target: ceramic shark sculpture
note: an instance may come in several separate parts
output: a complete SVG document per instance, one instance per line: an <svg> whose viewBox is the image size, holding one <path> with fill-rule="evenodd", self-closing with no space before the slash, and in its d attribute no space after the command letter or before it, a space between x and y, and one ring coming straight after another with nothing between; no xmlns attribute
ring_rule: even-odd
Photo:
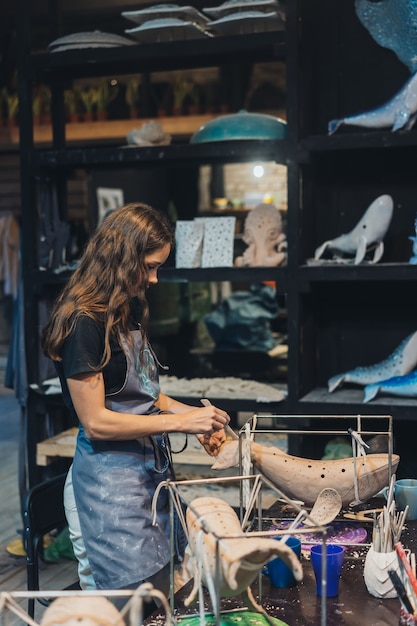
<svg viewBox="0 0 417 626"><path fill-rule="evenodd" d="M396 376L367 385L364 388L364 398L363 402L368 403L377 396L380 392L391 395L403 397L417 397L417 370L415 370L403 376Z"/></svg>
<svg viewBox="0 0 417 626"><path fill-rule="evenodd" d="M409 130L413 127L417 116L417 73L414 73L408 80L402 88L393 98L383 105L377 108L367 111L342 118L331 120L328 125L328 133L333 134L343 125L356 126L370 128L391 128L392 132L402 129Z"/></svg>
<svg viewBox="0 0 417 626"><path fill-rule="evenodd" d="M250 452L251 460L259 471L277 487L290 498L304 501L308 505L313 505L323 488L333 488L341 495L343 507L366 501L375 495L385 486L389 483L389 454L368 454L365 458L361 457L356 458L356 463L353 457L335 460L314 460L290 455L276 447L263 445L252 441L250 445ZM237 465L239 457L239 441L228 439L221 446L212 469L225 469ZM400 459L398 455L393 454L391 472L395 472ZM355 492L355 471L358 490L357 499Z"/></svg>
<svg viewBox="0 0 417 626"><path fill-rule="evenodd" d="M382 361L370 366L358 367L348 371L335 375L328 380L328 388L329 394L336 389L344 382L353 383L364 386L382 381L395 376L402 376L407 374L417 366L417 331L403 340L390 356Z"/></svg>
<svg viewBox="0 0 417 626"><path fill-rule="evenodd" d="M399 60L406 65L412 74L403 87L387 102L381 106L374 109L339 119L330 121L328 125L329 134L333 133L343 125L349 125L370 128L390 128L394 132L401 129L410 130L416 121L417 111L417 57L415 52L417 43L416 21L417 17L417 6L414 1L406 0L355 0L355 9L359 19L378 44L395 52Z"/></svg>
<svg viewBox="0 0 417 626"><path fill-rule="evenodd" d="M216 575L216 544L218 540L219 571L218 590L220 597L231 597L240 595L249 608L269 617L265 610L254 599L250 586L266 563L276 557L282 558L293 572L295 578L299 581L303 578L302 566L292 549L284 543L268 537L242 536L243 532L239 519L232 507L220 498L210 497L200 497L191 501L187 509L186 520L190 548L193 556L194 587L185 601L186 607L196 599L200 582L210 589ZM201 532L202 526L208 532Z"/></svg>
<svg viewBox="0 0 417 626"><path fill-rule="evenodd" d="M354 264L356 265L362 262L367 252L374 249L373 263L377 263L383 255L384 246L383 239L391 222L393 211L393 198L389 195L385 194L378 197L371 203L358 223L349 233L341 235L335 239L326 241L316 249L314 259L317 260L321 258L326 250L331 251L335 258L341 258L346 255L354 255Z"/></svg>

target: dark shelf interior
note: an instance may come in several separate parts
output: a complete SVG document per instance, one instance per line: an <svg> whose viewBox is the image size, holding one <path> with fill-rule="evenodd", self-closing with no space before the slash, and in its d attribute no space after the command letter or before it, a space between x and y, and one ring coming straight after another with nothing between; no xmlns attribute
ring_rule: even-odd
<svg viewBox="0 0 417 626"><path fill-rule="evenodd" d="M39 151L35 156L35 162L39 168L78 167L108 166L112 168L135 164L144 164L163 166L170 162L190 163L194 164L236 163L252 161L257 159L272 160L281 163L286 163L287 157L287 142L283 140L234 140L195 144L185 143L146 147L122 146L118 148L111 147L91 148L79 148Z"/></svg>

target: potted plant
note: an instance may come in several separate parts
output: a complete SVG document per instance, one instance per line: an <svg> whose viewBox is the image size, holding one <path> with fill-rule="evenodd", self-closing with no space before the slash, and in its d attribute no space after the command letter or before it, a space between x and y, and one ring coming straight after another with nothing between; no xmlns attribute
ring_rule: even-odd
<svg viewBox="0 0 417 626"><path fill-rule="evenodd" d="M85 121L92 121L95 107L97 102L97 91L94 87L88 86L80 90L80 99L84 110L82 116Z"/></svg>
<svg viewBox="0 0 417 626"><path fill-rule="evenodd" d="M3 94L3 99L5 103L6 111L6 117L8 126L12 127L17 125L18 108L19 104L18 95L16 91L9 92L7 88L4 88L2 92Z"/></svg>
<svg viewBox="0 0 417 626"><path fill-rule="evenodd" d="M64 102L66 110L68 122L75 123L79 121L80 105L80 91L78 88L74 88L70 90L65 90L64 95Z"/></svg>
<svg viewBox="0 0 417 626"><path fill-rule="evenodd" d="M43 86L40 88L41 108L41 124L51 124L51 89L47 86Z"/></svg>
<svg viewBox="0 0 417 626"><path fill-rule="evenodd" d="M126 84L125 97L126 104L128 105L131 119L137 118L139 109L140 95L139 91L140 83L139 79L135 77L130 78Z"/></svg>
<svg viewBox="0 0 417 626"><path fill-rule="evenodd" d="M41 122L42 102L41 88L40 87L34 91L32 102L32 106L33 124L38 126Z"/></svg>
<svg viewBox="0 0 417 626"><path fill-rule="evenodd" d="M185 101L189 93L190 89L190 82L187 78L180 77L175 80L173 86L173 115L182 115L184 112Z"/></svg>
<svg viewBox="0 0 417 626"><path fill-rule="evenodd" d="M118 85L113 85L107 80L103 80L99 85L96 92L97 94L96 104L97 106L97 120L103 120L107 119L107 108L110 103L116 98L119 92L119 89Z"/></svg>
<svg viewBox="0 0 417 626"><path fill-rule="evenodd" d="M187 111L189 115L195 115L199 113L200 97L200 93L198 85L192 80L188 80L186 84L186 95Z"/></svg>

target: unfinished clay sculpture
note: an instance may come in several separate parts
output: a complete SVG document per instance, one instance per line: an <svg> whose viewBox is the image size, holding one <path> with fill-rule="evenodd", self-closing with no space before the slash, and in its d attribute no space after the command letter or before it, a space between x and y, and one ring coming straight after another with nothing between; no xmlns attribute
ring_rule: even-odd
<svg viewBox="0 0 417 626"><path fill-rule="evenodd" d="M334 460L317 460L293 456L288 454L276 447L263 445L252 441L250 445L250 457L257 469L269 480L289 497L297 500L301 500L310 505L314 503L323 488L333 488L338 491L342 499L343 506L366 501L376 494L389 483L389 454L369 454L364 457L352 457ZM235 439L228 439L221 446L215 462L212 466L213 469L225 469L237 465L239 461L239 442ZM393 454L391 471L395 472L400 459L398 455Z"/></svg>
<svg viewBox="0 0 417 626"><path fill-rule="evenodd" d="M278 209L272 204L267 204L263 203L258 205L250 211L245 221L243 240L248 246L243 255L235 258L235 266L249 266L254 267L261 266L266 267L277 266L286 264L287 258L287 245L286 236L282 231L282 218Z"/></svg>
<svg viewBox="0 0 417 626"><path fill-rule="evenodd" d="M391 222L393 211L393 198L389 195L385 194L378 197L371 203L358 223L351 231L334 239L326 241L316 249L314 257L315 261L319 260L327 250L333 254L333 258L340 261L345 260L352 261L356 265L362 262L368 252L374 251L373 257L370 262L376 263L381 259L384 249L384 245L383 240Z"/></svg>
<svg viewBox="0 0 417 626"><path fill-rule="evenodd" d="M223 500L215 497L200 497L192 500L187 509L186 520L190 547L193 559L194 586L185 603L188 607L196 598L200 583L213 590L216 577L216 554L218 554L218 592L221 597L230 597L241 595L248 607L269 617L263 608L255 601L250 586L265 564L274 557L281 557L293 572L295 579L301 581L303 574L301 564L292 549L284 543L268 537L250 536L250 532L242 538L243 531L238 517L232 507Z"/></svg>

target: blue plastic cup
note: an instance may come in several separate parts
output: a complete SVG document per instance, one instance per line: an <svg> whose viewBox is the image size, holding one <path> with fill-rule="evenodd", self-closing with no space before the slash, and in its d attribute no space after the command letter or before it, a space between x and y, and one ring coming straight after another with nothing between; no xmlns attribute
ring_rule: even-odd
<svg viewBox="0 0 417 626"><path fill-rule="evenodd" d="M326 544L326 580L327 586L325 593L325 597L334 597L338 595L339 589L339 584L344 558L344 547L336 544ZM312 547L310 552L311 556L311 561L316 581L316 590L318 596L322 596L324 590L322 586L322 557L323 545L319 544Z"/></svg>
<svg viewBox="0 0 417 626"><path fill-rule="evenodd" d="M278 557L271 560L264 568L264 573L268 575L273 587L282 588L290 587L296 585L297 582L291 570L281 558ZM300 559L301 553L301 542L298 538L290 536L286 542L287 546L291 548ZM281 536L273 539L281 540Z"/></svg>

